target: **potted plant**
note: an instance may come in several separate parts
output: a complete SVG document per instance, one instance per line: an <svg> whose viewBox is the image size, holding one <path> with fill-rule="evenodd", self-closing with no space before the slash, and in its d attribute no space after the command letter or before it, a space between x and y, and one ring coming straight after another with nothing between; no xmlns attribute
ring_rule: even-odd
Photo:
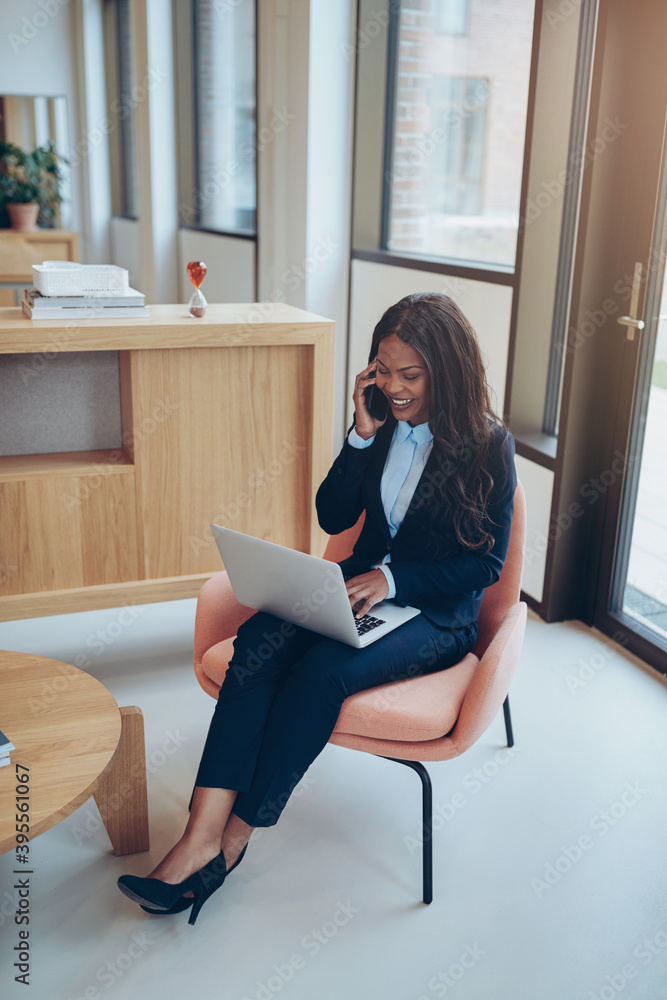
<svg viewBox="0 0 667 1000"><path fill-rule="evenodd" d="M9 214L13 230L34 231L38 224L44 228L55 227L58 207L62 200L61 190L62 176L60 165L61 159L51 141L27 154L19 145L2 141L0 145L0 196Z"/></svg>

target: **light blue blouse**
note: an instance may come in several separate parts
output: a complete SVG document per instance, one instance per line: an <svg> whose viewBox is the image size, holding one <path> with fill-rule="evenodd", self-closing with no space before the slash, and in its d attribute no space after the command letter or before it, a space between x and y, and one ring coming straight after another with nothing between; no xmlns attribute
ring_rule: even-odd
<svg viewBox="0 0 667 1000"><path fill-rule="evenodd" d="M398 421L390 445L381 480L381 498L391 537L395 536L405 516L432 449L433 437L427 421L412 428L407 420ZM387 580L389 588L388 598L395 598L396 591L394 578L387 564L390 560L390 554L387 554L381 564L374 568L381 569ZM349 445L359 449L368 448L374 441L374 436L364 441L353 427L348 436Z"/></svg>

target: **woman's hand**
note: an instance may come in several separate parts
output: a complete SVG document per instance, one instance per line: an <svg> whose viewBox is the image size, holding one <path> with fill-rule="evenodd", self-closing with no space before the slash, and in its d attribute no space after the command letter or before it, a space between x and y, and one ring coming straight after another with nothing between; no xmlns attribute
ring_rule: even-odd
<svg viewBox="0 0 667 1000"><path fill-rule="evenodd" d="M346 584L347 593L356 619L367 613L371 607L386 598L389 592L389 586L386 577L380 568L349 579Z"/></svg>
<svg viewBox="0 0 667 1000"><path fill-rule="evenodd" d="M385 421L374 418L370 413L366 405L365 396L365 389L375 384L375 377L370 377L370 373L375 372L379 361L376 357L363 371L356 376L353 398L355 409L355 430L360 437L366 440L373 436Z"/></svg>

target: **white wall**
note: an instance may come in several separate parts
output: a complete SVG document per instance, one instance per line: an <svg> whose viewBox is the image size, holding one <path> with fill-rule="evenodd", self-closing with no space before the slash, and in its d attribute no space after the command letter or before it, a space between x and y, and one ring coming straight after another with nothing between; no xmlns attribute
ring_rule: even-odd
<svg viewBox="0 0 667 1000"><path fill-rule="evenodd" d="M351 0L311 0L308 137L307 220L306 255L316 264L306 285L305 309L332 318L336 324L336 356L334 378L334 452L339 451L344 433L347 354L347 318L350 247L350 216L352 189L353 103L354 63L348 54L354 28L355 3Z"/></svg>
<svg viewBox="0 0 667 1000"><path fill-rule="evenodd" d="M137 220L118 217L112 217L110 221L110 233L111 253L110 262L125 268L129 271L130 286L142 291L139 243L139 225Z"/></svg>
<svg viewBox="0 0 667 1000"><path fill-rule="evenodd" d="M335 370L332 374L335 394L333 449L340 447L344 432L347 303L348 297L353 88L353 64L348 55L354 27L355 0L258 0L258 298L265 302L283 301L335 320L337 333Z"/></svg>
<svg viewBox="0 0 667 1000"><path fill-rule="evenodd" d="M255 261L256 245L254 241L194 230L181 229L178 234L178 276L177 291L172 298L183 303L188 302L194 290L187 275L187 264L192 260L203 260L207 266L207 274L201 289L209 303L238 302L256 302L255 283ZM139 240L139 222L114 216L111 220L111 262L126 268L130 273L130 285L143 291L141 279Z"/></svg>
<svg viewBox="0 0 667 1000"><path fill-rule="evenodd" d="M187 263L193 260L203 260L207 266L207 274L201 289L209 303L240 302L256 302L255 283L255 257L256 245L253 240L236 238L192 230L182 229L179 234L179 277L180 301L188 302L194 290L187 275Z"/></svg>
<svg viewBox="0 0 667 1000"><path fill-rule="evenodd" d="M524 488L526 498L527 520L522 589L539 603L542 599L546 559L547 542L554 476L553 472L517 455L516 460L517 475Z"/></svg>
<svg viewBox="0 0 667 1000"><path fill-rule="evenodd" d="M141 269L141 288L150 303L172 303L178 301L178 208L175 74L171 0L135 0L132 6L133 58L136 94L135 117L139 214L139 245Z"/></svg>

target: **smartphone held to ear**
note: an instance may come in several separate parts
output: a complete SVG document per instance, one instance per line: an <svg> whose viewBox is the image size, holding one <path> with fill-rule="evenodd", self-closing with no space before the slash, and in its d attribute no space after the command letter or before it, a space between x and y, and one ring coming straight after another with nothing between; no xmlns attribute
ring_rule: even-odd
<svg viewBox="0 0 667 1000"><path fill-rule="evenodd" d="M383 422L387 416L388 406L388 402L387 398L377 385L373 385L366 388L365 393L365 400L367 408L372 417Z"/></svg>

